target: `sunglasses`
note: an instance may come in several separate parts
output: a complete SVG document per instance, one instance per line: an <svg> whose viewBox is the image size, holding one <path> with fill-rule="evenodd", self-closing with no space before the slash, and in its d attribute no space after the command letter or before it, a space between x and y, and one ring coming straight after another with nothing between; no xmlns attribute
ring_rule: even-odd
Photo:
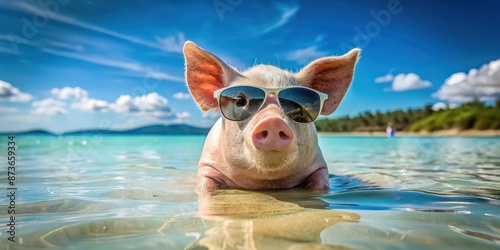
<svg viewBox="0 0 500 250"><path fill-rule="evenodd" d="M218 101L221 112L224 117L233 121L242 121L248 119L260 110L266 101L268 95L272 93L276 95L278 100L278 104L287 116L294 121L300 123L310 123L316 120L321 112L324 101L328 98L328 95L310 88L298 86L275 88L270 88L251 86L231 86L214 91L214 96Z"/></svg>

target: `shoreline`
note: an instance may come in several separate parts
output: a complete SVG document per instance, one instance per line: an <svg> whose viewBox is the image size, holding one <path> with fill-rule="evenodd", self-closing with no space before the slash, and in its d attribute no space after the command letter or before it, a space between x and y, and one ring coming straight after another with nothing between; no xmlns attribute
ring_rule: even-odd
<svg viewBox="0 0 500 250"><path fill-rule="evenodd" d="M422 136L445 137L459 136L464 137L500 137L500 130L465 130L452 129L448 130L440 130L431 132L423 131L418 132L400 131L395 131L395 137L402 136ZM386 132L378 131L373 132L318 132L318 135L323 136L323 135L346 136L365 136L382 137L386 137Z"/></svg>

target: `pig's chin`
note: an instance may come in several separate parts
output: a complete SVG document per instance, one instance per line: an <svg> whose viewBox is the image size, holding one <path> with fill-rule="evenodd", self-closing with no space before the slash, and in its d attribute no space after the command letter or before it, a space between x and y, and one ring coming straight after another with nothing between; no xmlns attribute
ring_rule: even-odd
<svg viewBox="0 0 500 250"><path fill-rule="evenodd" d="M294 172L298 165L297 160L297 154L290 151L258 151L254 154L255 156L255 167L257 171L258 175L260 175L261 179L276 179L283 178L289 175Z"/></svg>

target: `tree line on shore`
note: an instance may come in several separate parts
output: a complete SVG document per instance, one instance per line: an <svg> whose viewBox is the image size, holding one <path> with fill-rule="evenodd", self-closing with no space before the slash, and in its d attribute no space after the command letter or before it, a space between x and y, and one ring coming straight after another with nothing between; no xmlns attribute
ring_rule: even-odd
<svg viewBox="0 0 500 250"><path fill-rule="evenodd" d="M385 131L388 125L397 131L409 131L413 132L426 131L430 132L439 130L452 129L466 130L471 129L483 130L494 129L500 129L500 98L493 105L488 105L476 99L470 102L464 103L457 107L437 110L433 110L433 106L429 104L419 109L398 110L386 112L377 111L373 113L369 111L362 112L357 115L352 117L348 116L332 119L320 119L315 122L316 127L319 132L368 132Z"/></svg>

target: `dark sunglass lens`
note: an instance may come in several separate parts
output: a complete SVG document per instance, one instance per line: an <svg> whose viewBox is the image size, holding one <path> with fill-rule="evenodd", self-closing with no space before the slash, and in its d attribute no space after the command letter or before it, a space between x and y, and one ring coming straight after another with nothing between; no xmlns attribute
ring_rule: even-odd
<svg viewBox="0 0 500 250"><path fill-rule="evenodd" d="M227 119L235 121L241 121L247 119L259 110L264 101L265 96L265 92L262 90L254 87L244 86L236 86L227 89L221 92L219 99L221 111L222 113Z"/></svg>
<svg viewBox="0 0 500 250"><path fill-rule="evenodd" d="M281 106L286 114L293 120L297 122L304 123L309 123L315 120L318 116L320 112L321 100L320 96L315 92L311 90L304 88L290 88L284 90L279 93L279 101Z"/></svg>

